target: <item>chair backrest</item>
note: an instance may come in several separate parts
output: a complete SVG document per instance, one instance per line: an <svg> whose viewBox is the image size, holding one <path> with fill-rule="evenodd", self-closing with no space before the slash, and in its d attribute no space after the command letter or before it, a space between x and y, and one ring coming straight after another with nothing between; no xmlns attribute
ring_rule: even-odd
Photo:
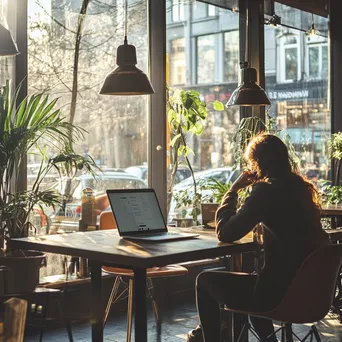
<svg viewBox="0 0 342 342"><path fill-rule="evenodd" d="M329 245L319 248L307 257L297 272L285 296L279 306L268 315L269 318L271 315L273 320L292 323L311 323L323 319L330 309L335 292L337 279L340 270L342 259L342 244L340 245Z"/></svg>
<svg viewBox="0 0 342 342"><path fill-rule="evenodd" d="M101 230L112 229L116 229L117 227L117 225L113 215L112 211L103 211L100 215L100 222L99 229Z"/></svg>
<svg viewBox="0 0 342 342"><path fill-rule="evenodd" d="M0 342L22 342L24 337L25 324L26 320L27 302L26 300L13 297L4 303L4 318L0 335Z"/></svg>

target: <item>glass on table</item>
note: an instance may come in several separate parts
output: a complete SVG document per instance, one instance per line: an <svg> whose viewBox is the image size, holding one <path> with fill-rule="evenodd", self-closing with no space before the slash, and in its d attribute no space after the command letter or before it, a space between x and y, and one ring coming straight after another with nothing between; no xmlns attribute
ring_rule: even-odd
<svg viewBox="0 0 342 342"><path fill-rule="evenodd" d="M77 278L77 267L75 259L74 259L71 257L65 257L64 260L64 267L65 279L66 281L69 280Z"/></svg>

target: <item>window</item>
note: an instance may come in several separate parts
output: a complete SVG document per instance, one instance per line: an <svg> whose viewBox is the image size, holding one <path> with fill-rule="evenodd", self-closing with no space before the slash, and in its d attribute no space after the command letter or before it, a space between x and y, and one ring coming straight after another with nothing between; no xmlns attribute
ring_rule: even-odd
<svg viewBox="0 0 342 342"><path fill-rule="evenodd" d="M214 111L213 102L217 100L225 104L236 87L238 69L238 40L239 14L231 11L197 2L190 2L192 18L187 18L183 26L174 25L170 22L167 26L167 49L170 71L170 81L172 90L179 88L197 91L207 106L208 114L203 131L199 136L189 134L186 141L193 152L188 155L194 171L206 171L219 180L223 180L219 175L226 174L231 171L231 167L234 161L232 153L231 142L239 120L239 107L226 108L222 111ZM175 210L174 195L170 205L169 220L181 212L176 213L179 209ZM177 191L187 184L188 180L180 183L176 181L172 191ZM182 76L177 72L176 65L178 65ZM177 80L183 80L183 84L176 84ZM170 151L170 162L172 163L173 157ZM169 136L169 142L174 137ZM233 83L228 83L228 78ZM170 185L171 176L168 180Z"/></svg>
<svg viewBox="0 0 342 342"><path fill-rule="evenodd" d="M233 82L238 82L239 60L239 35L237 30L235 31L225 32L224 35L224 81Z"/></svg>
<svg viewBox="0 0 342 342"><path fill-rule="evenodd" d="M197 19L206 18L207 16L207 11L208 5L202 2L198 1L194 1L192 4L192 15L193 19Z"/></svg>
<svg viewBox="0 0 342 342"><path fill-rule="evenodd" d="M213 5L208 5L208 16L216 16L216 7Z"/></svg>
<svg viewBox="0 0 342 342"><path fill-rule="evenodd" d="M197 38L197 83L199 84L210 83L214 82L215 76L215 35L208 35L206 36L201 36Z"/></svg>
<svg viewBox="0 0 342 342"><path fill-rule="evenodd" d="M317 178L328 179L330 171L330 163L326 148L326 141L330 138L331 118L328 86L329 82L328 69L328 39L321 37L308 37L303 31L280 26L275 29L265 25L265 33L267 33L267 40L265 40L265 60L266 90L272 103L270 113L276 121L281 133L289 136L299 158L301 172L315 182ZM300 11L290 7L286 7L287 17L292 19L292 26L301 27L301 19L304 14ZM321 31L328 30L328 21L321 17ZM281 7L276 11L282 17Z"/></svg>
<svg viewBox="0 0 342 342"><path fill-rule="evenodd" d="M192 17L194 20L199 19L205 18L207 17L216 16L216 7L213 5L209 5L205 3L198 1L194 1L192 4Z"/></svg>
<svg viewBox="0 0 342 342"><path fill-rule="evenodd" d="M16 4L9 0L0 0L0 21L1 25L5 27L10 33L15 42L16 39L16 19L15 10ZM0 85L2 86L6 84L6 80L14 79L15 73L15 57L11 56L6 57L1 55L0 60Z"/></svg>
<svg viewBox="0 0 342 342"><path fill-rule="evenodd" d="M322 37L307 37L307 78L326 78L328 74L328 48L326 39Z"/></svg>
<svg viewBox="0 0 342 342"><path fill-rule="evenodd" d="M79 171L74 179L65 178L60 185L51 174L50 186L64 194L68 199L64 210L49 208L47 224L40 229L41 234L63 231L68 232L77 231L80 217L81 190L88 186L92 187L96 194L103 194L108 187L121 188L138 188L147 187L146 181L123 171L126 167L146 165L147 159L147 141L148 97L144 96L129 97L125 96L109 96L99 95L100 88L107 74L115 68L115 59L117 47L123 43L123 34L122 13L115 7L102 2L92 2L92 13L99 13L79 17L79 7L74 10L67 6L60 8L58 13L50 13L50 6L43 8L34 5L36 0L29 0L28 31L29 40L28 53L28 92L31 94L43 91L53 98L58 98L57 107L61 109L62 115L75 125L79 126L86 130L83 138L73 144L79 154L91 156L104 173L99 173L96 180L87 172ZM128 21L129 31L128 42L135 45L137 52L137 67L147 72L148 68L149 42L148 37L147 0L131 2L128 8ZM63 35L55 33L60 31L53 29L60 23L49 18L52 14L67 18L76 18L79 20L66 20L66 28ZM28 178L31 183L36 175L35 165L41 161L32 150L28 157L28 169L32 171ZM56 263L48 264L47 275L61 271ZM42 144L41 148L46 148L47 157L55 155L49 144ZM82 25L82 36L76 37L78 24ZM77 91L72 92L73 84L77 79ZM72 0L74 7L80 6L81 2ZM78 55L77 70L74 60L75 53ZM75 45L76 38L80 40L80 45ZM97 11L95 6L102 6Z"/></svg>
<svg viewBox="0 0 342 342"><path fill-rule="evenodd" d="M172 0L171 10L172 12L172 21L174 22L183 21L184 19L184 4L183 0Z"/></svg>
<svg viewBox="0 0 342 342"><path fill-rule="evenodd" d="M186 81L186 70L185 41L184 37L179 39L171 40L170 70L170 85L185 85Z"/></svg>
<svg viewBox="0 0 342 342"><path fill-rule="evenodd" d="M300 77L300 66L299 53L300 53L298 36L294 34L287 34L280 38L280 76L282 82L292 82L297 81Z"/></svg>

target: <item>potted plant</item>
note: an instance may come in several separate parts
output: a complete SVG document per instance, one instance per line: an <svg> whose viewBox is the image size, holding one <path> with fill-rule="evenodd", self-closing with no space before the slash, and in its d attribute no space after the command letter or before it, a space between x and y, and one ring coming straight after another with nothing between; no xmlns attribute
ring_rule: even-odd
<svg viewBox="0 0 342 342"><path fill-rule="evenodd" d="M213 178L210 178L208 184L202 186L203 191L208 190L210 194L205 194L202 196L201 207L202 217L202 221L203 225L210 228L214 228L213 222L215 218L215 214L217 209L222 201L223 197L231 188L233 182L224 183L217 180ZM242 205L249 192L248 188L239 191L238 196L238 208Z"/></svg>
<svg viewBox="0 0 342 342"><path fill-rule="evenodd" d="M193 90L173 89L169 89L167 101L167 109L168 121L170 129L171 141L169 145L171 149L170 154L171 176L168 188L168 208L170 205L173 186L175 182L176 174L178 167L183 163L189 168L193 182L193 189L191 197L188 192L176 196L180 202L179 206L186 204L192 206L191 214L194 224L198 224L198 216L200 213L200 193L194 177L194 171L189 158L189 154L194 154L188 143L188 137L194 134L198 136L202 134L204 125L207 117L207 107L205 102L201 100L201 96L198 92ZM214 110L223 110L223 104L217 101L213 103Z"/></svg>
<svg viewBox="0 0 342 342"><path fill-rule="evenodd" d="M83 131L79 128L68 123L60 114L60 110L55 108L57 99L50 101L47 95L37 94L26 98L16 106L19 88L11 100L9 83L0 92L0 175L1 179L0 188L0 265L4 265L12 270L13 278L13 288L7 291L18 293L34 290L39 280L39 270L45 255L39 252L26 252L19 250L14 250L11 245L11 239L16 238L27 237L31 230L34 234L35 228L32 219L32 213L37 207L43 210L47 206L54 206L60 203L60 197L55 189L41 189L40 186L45 176L52 170L57 170L59 174L76 172L77 169L86 168L92 171L96 166L93 160L76 154L70 145L70 132L73 131L73 142L83 136ZM26 160L26 156L32 148L36 148L41 157L41 163L32 188L25 190L18 189L19 171L20 167ZM43 144L57 152L53 158L48 158Z"/></svg>
<svg viewBox="0 0 342 342"><path fill-rule="evenodd" d="M330 158L333 162L335 167L335 186L339 186L341 182L340 177L342 162L342 132L339 132L332 134L331 137L328 142L328 154Z"/></svg>
<svg viewBox="0 0 342 342"><path fill-rule="evenodd" d="M193 195L194 199L191 201L193 206L192 215L195 224L197 224L197 217L200 211L199 206L197 185L195 180L193 168L189 158L189 154L193 154L192 150L189 146L187 140L187 135L198 135L202 134L203 126L207 116L207 110L205 102L201 100L200 95L197 91L191 90L176 89L170 91L167 103L167 109L168 121L172 138L170 144L172 156L172 164L171 177L168 192L170 194L168 202L169 204L171 200L172 190L177 170L180 163L180 156L184 159L186 165L189 169L193 180ZM182 195L179 199L183 197Z"/></svg>

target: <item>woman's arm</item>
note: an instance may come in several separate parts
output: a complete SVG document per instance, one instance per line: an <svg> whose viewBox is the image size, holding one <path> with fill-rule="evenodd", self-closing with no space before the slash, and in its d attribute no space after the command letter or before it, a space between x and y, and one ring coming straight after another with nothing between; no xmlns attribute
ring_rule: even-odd
<svg viewBox="0 0 342 342"><path fill-rule="evenodd" d="M240 239L253 229L255 225L267 219L268 213L271 209L270 206L272 202L271 189L271 184L264 182L259 182L253 186L251 194L246 199L239 211L237 213L237 205L238 195L236 191L229 191L224 197L220 206L216 212L215 218L216 232L218 239L223 242L232 242Z"/></svg>

